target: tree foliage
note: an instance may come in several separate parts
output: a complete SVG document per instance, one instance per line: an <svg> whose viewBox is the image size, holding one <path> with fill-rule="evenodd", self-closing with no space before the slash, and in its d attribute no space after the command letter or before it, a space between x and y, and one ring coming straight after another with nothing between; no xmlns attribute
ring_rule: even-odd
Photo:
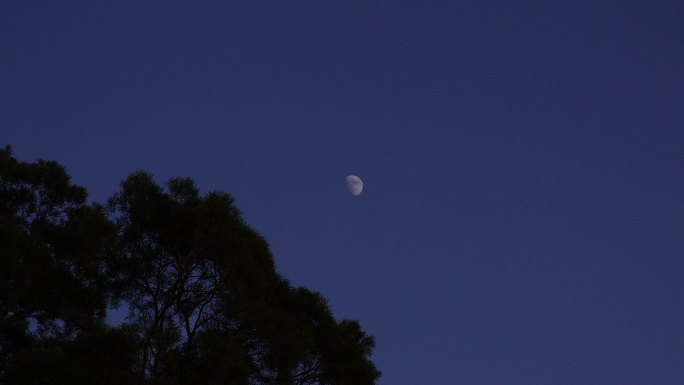
<svg viewBox="0 0 684 385"><path fill-rule="evenodd" d="M230 194L214 191L202 196L191 178L173 178L161 187L147 172L132 173L105 205L86 203L86 190L72 184L64 168L54 162L22 163L13 157L9 148L0 151L0 383L7 384L185 384L194 382L206 384L293 385L318 384L374 384L380 374L370 359L375 344L355 320L336 321L322 295L302 287L294 287L277 272L266 241L245 223ZM115 327L107 324L107 309L118 306L129 309L125 323Z"/></svg>

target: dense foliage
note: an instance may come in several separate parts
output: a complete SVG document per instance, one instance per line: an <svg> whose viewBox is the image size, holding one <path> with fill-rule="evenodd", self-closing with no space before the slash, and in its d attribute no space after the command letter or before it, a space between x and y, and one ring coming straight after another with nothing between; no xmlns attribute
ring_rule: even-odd
<svg viewBox="0 0 684 385"><path fill-rule="evenodd" d="M276 272L266 241L245 224L230 195L216 191L202 196L191 179L172 178L164 187L157 184L148 173L135 173L129 176L106 204L87 204L85 188L73 185L63 167L54 162L19 163L8 148L0 151L0 384L174 384L374 384L380 373L369 359L375 343L354 320L336 321L322 295L301 287L294 287ZM107 311L115 306L129 309L125 323L115 326L107 324Z"/></svg>

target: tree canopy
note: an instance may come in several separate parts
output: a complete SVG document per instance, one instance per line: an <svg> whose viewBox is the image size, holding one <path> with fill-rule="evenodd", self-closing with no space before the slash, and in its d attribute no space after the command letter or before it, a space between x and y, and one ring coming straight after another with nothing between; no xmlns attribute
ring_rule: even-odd
<svg viewBox="0 0 684 385"><path fill-rule="evenodd" d="M380 374L371 360L375 340L364 332L356 320L335 320L325 298L316 292L292 285L277 272L267 242L246 224L229 193L213 192L202 195L191 178L174 178L160 186L148 172L132 173L106 203L87 204L85 188L73 185L64 168L54 161L21 162L14 158L9 147L0 150L0 383L7 384L234 384L239 385L374 384ZM107 310L118 306L128 310L128 318L118 326L108 324Z"/></svg>

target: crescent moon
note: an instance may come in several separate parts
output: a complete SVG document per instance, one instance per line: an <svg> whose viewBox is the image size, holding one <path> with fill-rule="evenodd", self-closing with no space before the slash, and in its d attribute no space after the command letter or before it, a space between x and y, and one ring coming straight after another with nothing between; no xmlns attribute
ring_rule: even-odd
<svg viewBox="0 0 684 385"><path fill-rule="evenodd" d="M347 187L352 194L356 196L360 194L362 194L361 193L363 189L363 183L361 179L357 176L355 175L348 175L346 178Z"/></svg>

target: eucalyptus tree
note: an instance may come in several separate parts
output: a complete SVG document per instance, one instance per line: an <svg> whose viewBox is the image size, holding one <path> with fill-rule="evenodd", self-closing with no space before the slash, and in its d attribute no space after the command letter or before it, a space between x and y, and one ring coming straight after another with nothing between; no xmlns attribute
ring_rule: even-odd
<svg viewBox="0 0 684 385"><path fill-rule="evenodd" d="M132 173L105 205L87 203L85 189L72 183L64 168L54 161L21 162L14 158L9 147L0 150L0 383L4 385L23 384L185 384L189 383L251 385L373 385L380 374L370 359L375 344L356 321L334 319L326 300L319 293L292 285L277 272L266 240L246 224L229 193L213 192L201 195L191 178L173 178L164 186L157 184L149 173ZM107 310L118 305L129 309L125 323L116 326L108 325Z"/></svg>
<svg viewBox="0 0 684 385"><path fill-rule="evenodd" d="M380 374L369 359L374 345L373 338L364 333L356 321L335 321L324 298L319 294L306 289L293 287L277 273L266 241L245 223L231 196L221 192L211 192L202 196L191 179L173 178L164 187L155 183L151 175L136 172L122 182L121 190L110 199L109 206L123 244L123 250L132 267L129 284L124 297L129 306L129 324L136 330L142 343L137 372L140 379L184 383L190 381L245 384L373 384Z"/></svg>
<svg viewBox="0 0 684 385"><path fill-rule="evenodd" d="M44 361L55 362L56 358L66 356L66 346L87 333L93 335L102 330L107 308L116 302L122 285L122 269L115 228L107 219L101 206L86 204L86 189L70 183L70 178L62 166L53 161L22 162L13 157L10 147L0 150L0 383L30 383L26 377L57 378L66 376L63 365L54 365L62 374L44 372L51 366L38 364Z"/></svg>

